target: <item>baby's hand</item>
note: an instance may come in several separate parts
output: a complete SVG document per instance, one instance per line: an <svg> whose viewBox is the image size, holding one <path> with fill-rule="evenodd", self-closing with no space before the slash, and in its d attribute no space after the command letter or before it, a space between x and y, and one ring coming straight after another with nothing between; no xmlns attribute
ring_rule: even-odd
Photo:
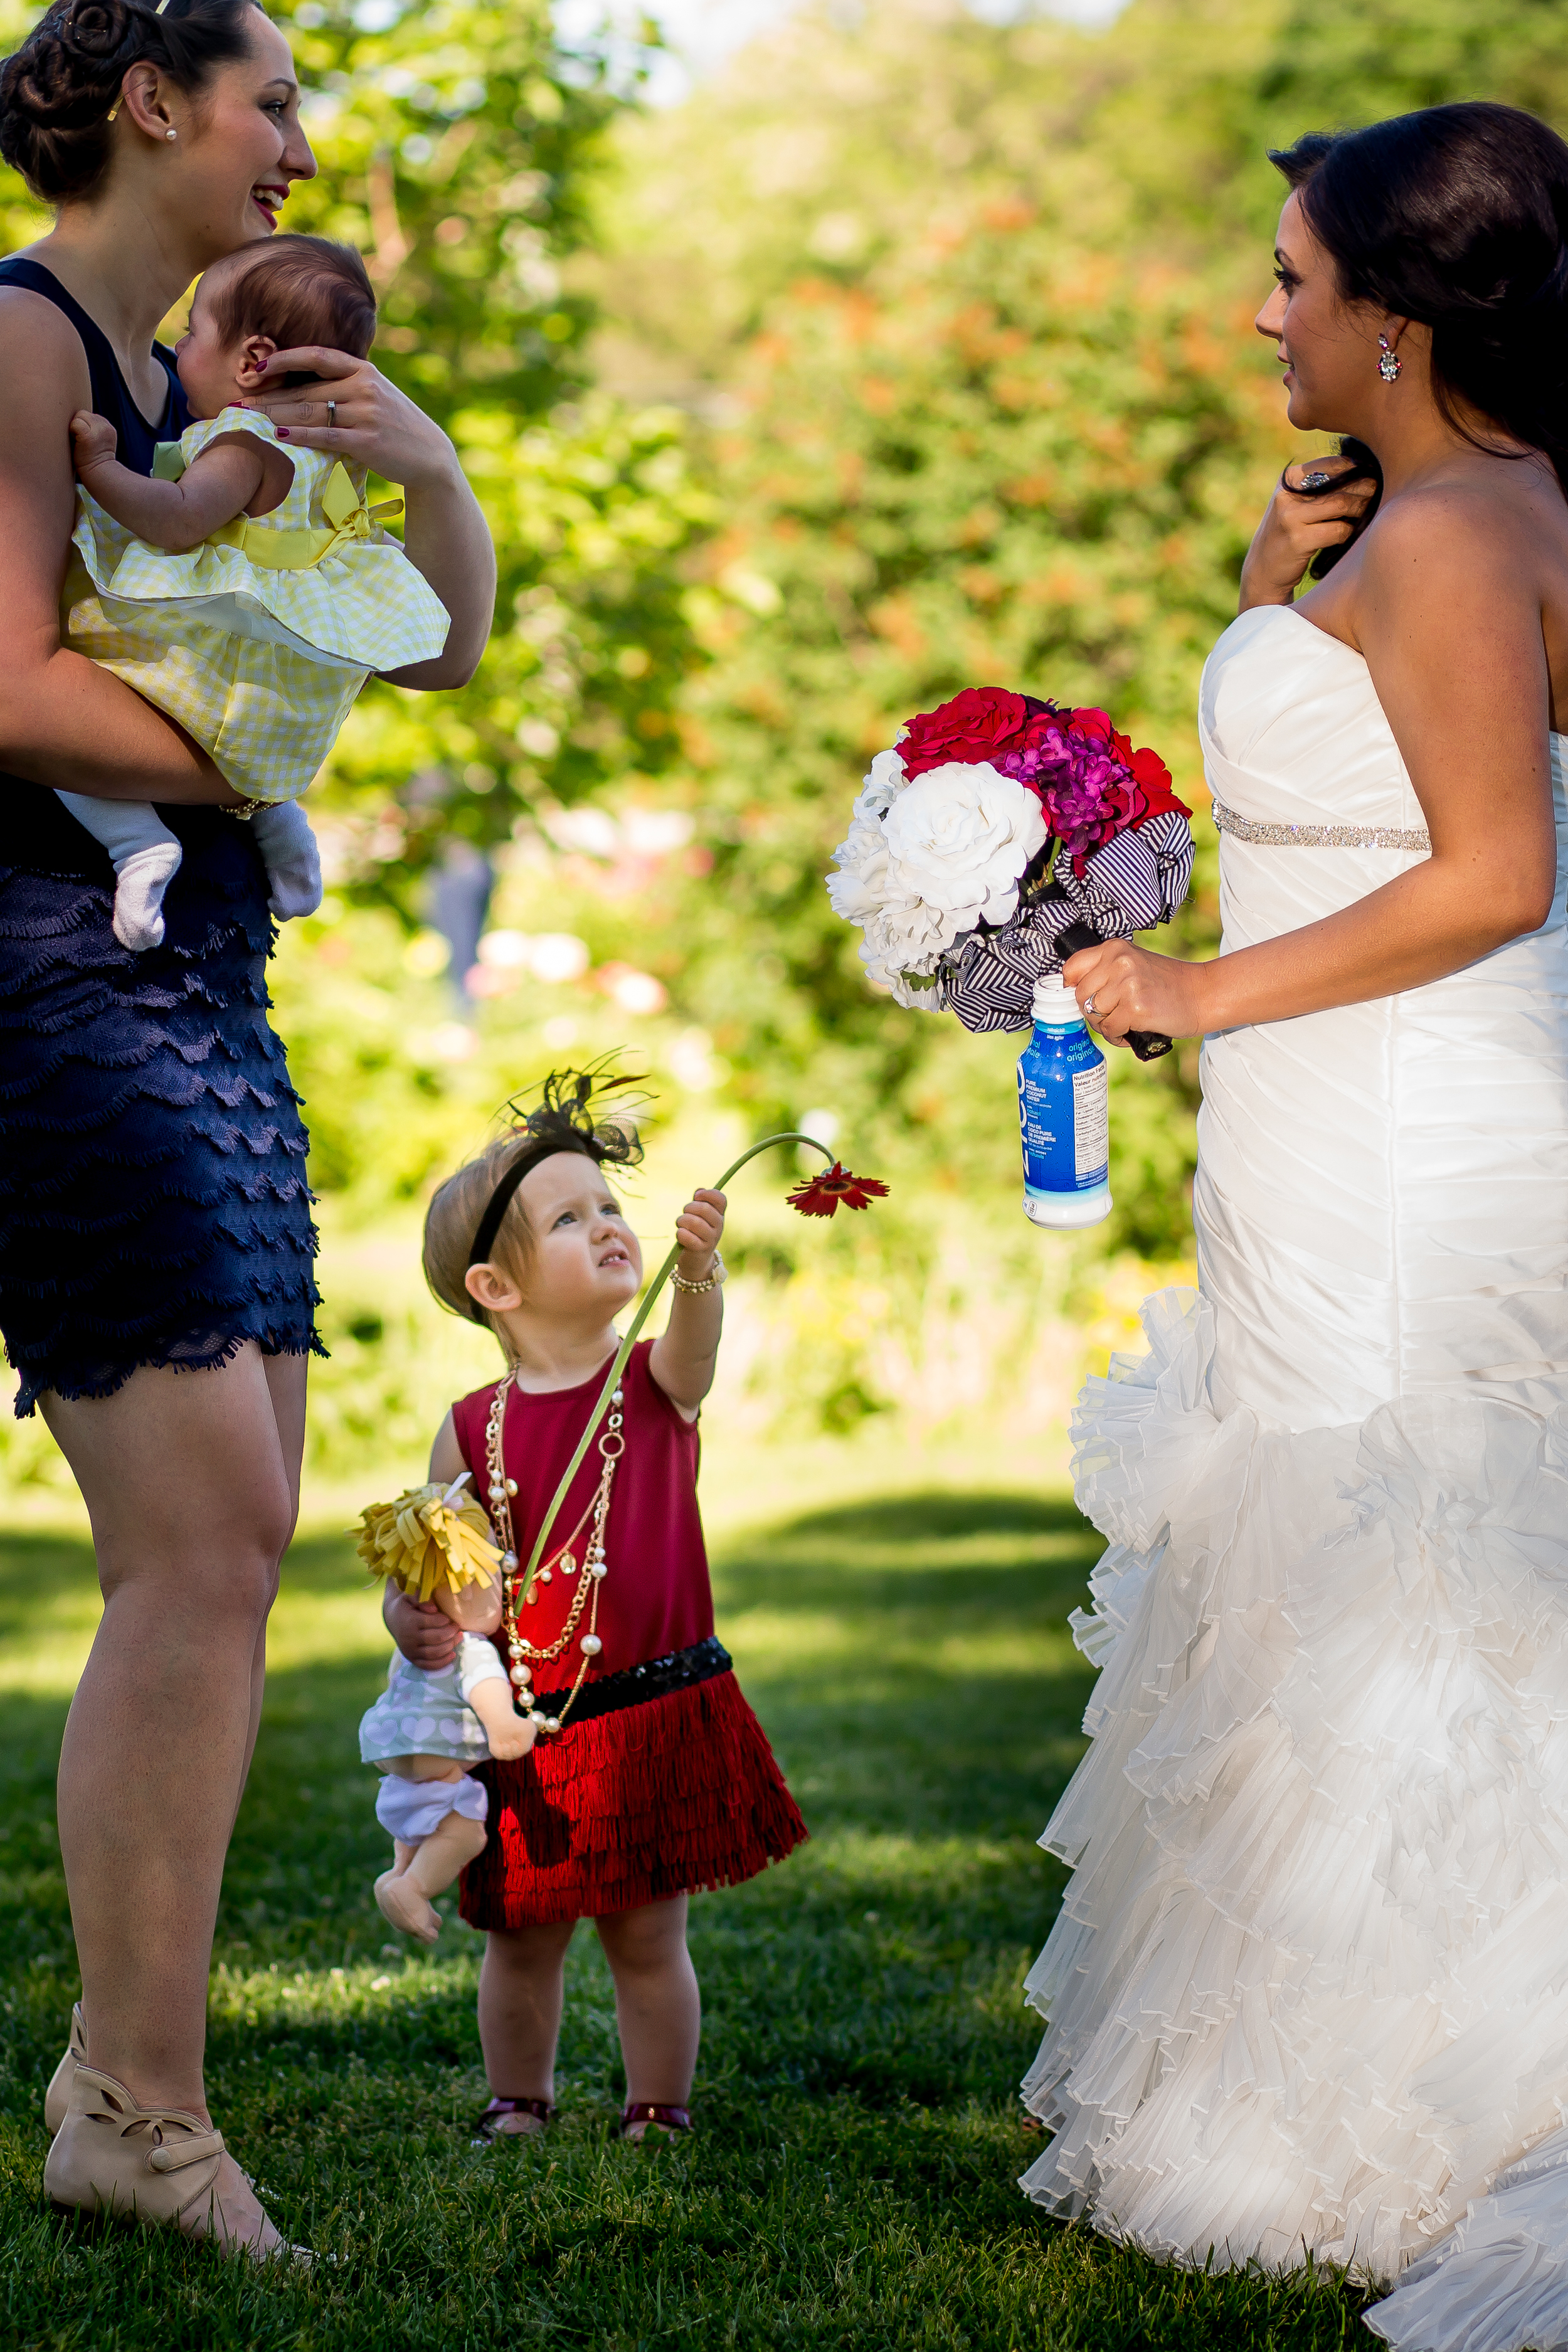
<svg viewBox="0 0 1568 2352"><path fill-rule="evenodd" d="M688 1281L704 1281L712 1268L712 1262L723 1232L726 1196L713 1190L699 1190L677 1218L676 1234L681 1253L679 1271Z"/></svg>
<svg viewBox="0 0 1568 2352"><path fill-rule="evenodd" d="M489 1728L487 1734L489 1747L492 1757L500 1760L515 1760L530 1752L537 1736L537 1727L530 1717L515 1714L509 1723Z"/></svg>
<svg viewBox="0 0 1568 2352"><path fill-rule="evenodd" d="M79 411L73 414L69 426L73 446L73 457L77 473L84 477L90 467L115 459L117 453L117 432L112 421L91 411Z"/></svg>

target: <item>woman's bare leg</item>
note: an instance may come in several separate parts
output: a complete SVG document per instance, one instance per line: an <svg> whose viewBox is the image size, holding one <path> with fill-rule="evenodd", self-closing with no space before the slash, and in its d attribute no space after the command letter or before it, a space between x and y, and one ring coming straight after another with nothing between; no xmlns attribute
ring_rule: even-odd
<svg viewBox="0 0 1568 2352"><path fill-rule="evenodd" d="M700 1989L686 1942L688 1899L685 1895L596 1919L595 1923L615 1982L617 2022L626 2070L627 2100L685 2106L689 2101L700 2042L701 2018Z"/></svg>
<svg viewBox="0 0 1568 2352"><path fill-rule="evenodd" d="M45 1418L75 1474L89 1512L106 1610L68 1719L59 1777L59 1832L82 1979L90 2060L142 2102L206 2114L202 2072L211 1943L225 1854L249 1756L257 1664L281 1553L293 1523L296 1465L286 1458L265 1359L249 1344L227 1365L210 1371L138 1370L110 1399L44 1402ZM237 2235L253 2236L262 2219L228 2166L218 2180L224 2219Z"/></svg>
<svg viewBox="0 0 1568 2352"><path fill-rule="evenodd" d="M479 2023L488 2080L494 2096L554 2100L553 2071L563 2003L563 1965L575 1921L488 1932L479 1992ZM524 2133L541 2128L535 2119L516 2117L512 2128Z"/></svg>
<svg viewBox="0 0 1568 2352"><path fill-rule="evenodd" d="M289 1520L283 1550L291 1539L298 1519L306 1409L308 1356L265 1357L261 1360L273 1410L282 1463L289 1491ZM237 1809L244 1790L258 1738L265 1687L267 1625L264 1618L258 1631L252 1660L248 1730Z"/></svg>

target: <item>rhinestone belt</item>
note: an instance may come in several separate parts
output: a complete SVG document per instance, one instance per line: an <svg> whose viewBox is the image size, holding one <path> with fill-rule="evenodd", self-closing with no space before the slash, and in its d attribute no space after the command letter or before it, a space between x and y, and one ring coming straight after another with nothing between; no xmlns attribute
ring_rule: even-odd
<svg viewBox="0 0 1568 2352"><path fill-rule="evenodd" d="M1255 845L1319 847L1369 847L1430 854L1433 844L1427 829L1352 825L1284 824L1255 822L1232 811L1215 798L1212 803L1212 815L1217 830Z"/></svg>

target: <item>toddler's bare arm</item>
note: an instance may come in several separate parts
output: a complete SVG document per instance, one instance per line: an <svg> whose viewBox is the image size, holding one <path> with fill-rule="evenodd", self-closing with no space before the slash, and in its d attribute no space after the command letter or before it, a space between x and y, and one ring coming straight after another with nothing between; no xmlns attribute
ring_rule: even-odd
<svg viewBox="0 0 1568 2352"><path fill-rule="evenodd" d="M91 412L76 412L70 422L77 474L105 511L145 541L171 552L184 552L201 543L212 531L243 513L256 501L267 471L263 446L251 436L227 436L200 453L177 483L142 478L117 460L114 425Z"/></svg>
<svg viewBox="0 0 1568 2352"><path fill-rule="evenodd" d="M675 1290L666 1329L650 1351L649 1368L656 1381L687 1420L694 1420L712 1383L722 1322L722 1294L718 1286L697 1292ZM676 1271L689 1282L705 1283L713 1275L727 1202L723 1194L705 1188L697 1192L678 1217L676 1229L680 1253Z"/></svg>

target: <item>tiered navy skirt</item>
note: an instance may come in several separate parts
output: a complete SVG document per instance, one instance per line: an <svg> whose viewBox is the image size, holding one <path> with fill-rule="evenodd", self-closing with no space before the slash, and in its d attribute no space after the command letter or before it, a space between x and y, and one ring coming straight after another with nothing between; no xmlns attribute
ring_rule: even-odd
<svg viewBox="0 0 1568 2352"><path fill-rule="evenodd" d="M252 1339L268 1354L322 1352L315 1337L314 1234L305 1175L307 1140L280 1044L268 1024L265 967L274 937L263 866L247 827L214 809L158 809L183 843L184 860L166 896L164 944L140 956L122 949L111 934L112 874L106 856L50 793L10 777L0 783L0 1333L21 1381L15 1410L26 1416L45 1390L69 1398L109 1396L141 1365L212 1369Z"/></svg>

